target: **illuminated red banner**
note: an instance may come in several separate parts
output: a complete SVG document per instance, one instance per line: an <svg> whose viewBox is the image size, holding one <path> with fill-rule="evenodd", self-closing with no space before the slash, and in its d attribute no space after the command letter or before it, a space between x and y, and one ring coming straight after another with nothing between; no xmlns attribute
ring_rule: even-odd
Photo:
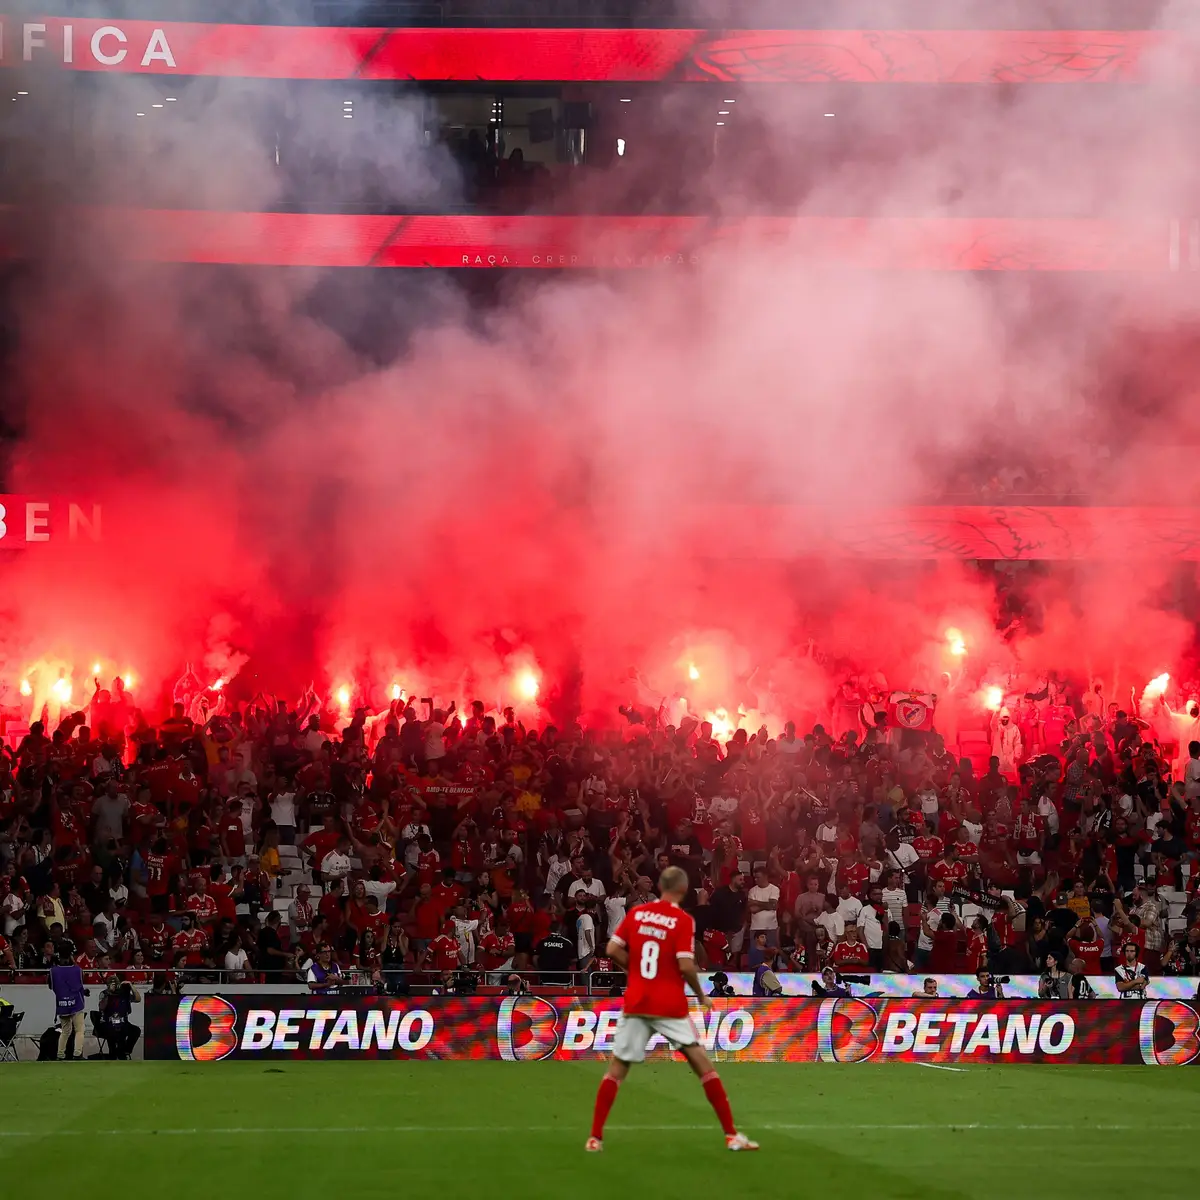
<svg viewBox="0 0 1200 1200"><path fill-rule="evenodd" d="M783 83L896 82L926 83L1139 82L1168 71L1173 79L1195 80L1200 74L1196 42L1185 34L1170 31L798 30L357 28L234 25L46 17L23 20L4 17L1 65L59 65L73 70L276 78L444 81L535 81Z"/></svg>
<svg viewBox="0 0 1200 1200"><path fill-rule="evenodd" d="M894 270L1042 271L1163 271L1200 269L1200 230L1191 222L1158 218L1139 220L958 218L762 218L727 220L682 216L553 216L308 214L95 208L78 211L79 224L131 257L149 261L284 266L429 268L613 269L686 266L714 257L766 253L792 256L810 266ZM24 245L18 233L6 235L0 220L0 253L18 258Z"/></svg>
<svg viewBox="0 0 1200 1200"><path fill-rule="evenodd" d="M995 1001L851 998L818 1000L789 997L769 1000L734 998L716 1000L712 1009L692 1013L698 1040L711 1052L733 1061L858 1063L867 1061L1104 1063L1186 1065L1200 1057L1200 1019L1194 1006L1180 1001L1102 1001L1059 1003L1028 1000ZM218 995L177 997L147 996L145 1058L208 1062L230 1059L329 1058L495 1059L513 1061L592 1059L610 1053L620 1010L620 1000L573 998L428 998L408 1001L379 997ZM672 1053L658 1038L649 1048L652 1056Z"/></svg>
<svg viewBox="0 0 1200 1200"><path fill-rule="evenodd" d="M99 505L82 505L54 497L0 494L0 551L8 549L23 549L51 542L84 540L97 541L101 534L101 511Z"/></svg>

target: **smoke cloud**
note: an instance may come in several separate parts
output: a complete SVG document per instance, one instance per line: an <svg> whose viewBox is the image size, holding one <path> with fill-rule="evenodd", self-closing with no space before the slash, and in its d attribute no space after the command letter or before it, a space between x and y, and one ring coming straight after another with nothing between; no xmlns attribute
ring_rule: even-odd
<svg viewBox="0 0 1200 1200"><path fill-rule="evenodd" d="M1191 503L1198 319L1196 290L1183 278L814 270L784 245L729 244L672 270L502 280L486 298L476 280L144 264L83 211L63 211L81 192L39 150L61 134L51 113L21 168L21 237L39 253L9 284L18 299L6 490L78 497L105 506L103 543L48 546L6 563L0 653L4 703L37 663L42 682L65 671L82 695L97 659L108 673L136 673L143 704L164 696L185 666L234 681L239 695L346 687L365 704L385 706L393 689L603 723L619 704L745 708L747 723L823 715L834 683L847 673L882 673L890 686L939 689L943 674L1095 672L1120 689L1180 666L1191 650L1193 579L1176 565L1044 565L995 575L969 564L858 563L806 554L805 522L827 527L867 506L920 504L949 495L1047 491L1121 503ZM862 90L802 86L739 91L736 125L704 132L711 154L689 156L684 179L664 165L664 146L694 144L699 101L676 90L639 92L626 155L589 179L591 201L637 196L651 212L678 201L718 214L792 211L798 215L1187 217L1195 189L1196 93L1125 85L887 90L887 104ZM74 136L95 146L86 187L105 198L152 194L156 206L270 208L302 199L319 211L324 180L405 208L462 204L465 186L450 153L428 145L417 99L355 93L353 134L330 120L312 91L272 83L305 160L275 165L279 126L250 119L250 84L204 80L155 125L128 115L160 101L163 83L126 77ZM756 530L718 515L744 506L793 506L794 555L758 558ZM948 628L963 632L967 666L947 653ZM639 154L638 120L655 129L654 153ZM536 699L520 694L519 679L531 670L542 683Z"/></svg>

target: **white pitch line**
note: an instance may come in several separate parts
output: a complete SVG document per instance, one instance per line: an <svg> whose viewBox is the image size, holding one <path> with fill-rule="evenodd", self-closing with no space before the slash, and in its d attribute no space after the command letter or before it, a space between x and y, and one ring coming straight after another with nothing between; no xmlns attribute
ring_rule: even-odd
<svg viewBox="0 0 1200 1200"><path fill-rule="evenodd" d="M914 1065L930 1069L935 1069L958 1073L967 1073L967 1068L962 1068L954 1067L942 1064L918 1062Z"/></svg>
<svg viewBox="0 0 1200 1200"><path fill-rule="evenodd" d="M90 1130L68 1129L28 1130L0 1129L0 1138L190 1136L236 1136L342 1134L404 1135L494 1133L575 1133L573 1125L504 1126L490 1125L458 1126L402 1125L393 1126L315 1127L237 1127L144 1129L138 1128ZM960 1123L768 1123L751 1127L771 1131L829 1132L865 1131L941 1132L950 1130L996 1132L1046 1131L1065 1132L1115 1132L1194 1131L1196 1125L1068 1124L997 1124L964 1122ZM701 1124L609 1126L611 1131L620 1133L714 1131L713 1122Z"/></svg>

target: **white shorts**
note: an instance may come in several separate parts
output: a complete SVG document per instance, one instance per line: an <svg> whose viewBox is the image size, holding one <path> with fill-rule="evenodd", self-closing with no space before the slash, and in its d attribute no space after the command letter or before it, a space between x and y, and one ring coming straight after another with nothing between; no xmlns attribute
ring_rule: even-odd
<svg viewBox="0 0 1200 1200"><path fill-rule="evenodd" d="M655 1034L660 1034L675 1048L697 1044L696 1032L690 1018L666 1018L643 1016L633 1016L622 1013L619 1018L612 1045L612 1051L615 1058L625 1063L644 1063L647 1045Z"/></svg>

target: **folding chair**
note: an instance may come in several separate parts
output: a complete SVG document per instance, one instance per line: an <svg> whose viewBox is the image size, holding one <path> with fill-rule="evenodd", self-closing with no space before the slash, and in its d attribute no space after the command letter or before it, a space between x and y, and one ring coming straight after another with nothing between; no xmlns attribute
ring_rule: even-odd
<svg viewBox="0 0 1200 1200"><path fill-rule="evenodd" d="M107 1033L102 1022L101 1014L97 1010L90 1013L93 1035L96 1039L98 1044L98 1054L111 1058L115 1057L112 1047L108 1039ZM82 1053L80 1049L77 1053Z"/></svg>
<svg viewBox="0 0 1200 1200"><path fill-rule="evenodd" d="M25 1015L24 1011L14 1012L7 1010L0 1014L0 1061L18 1061L18 1057L15 1042L22 1021Z"/></svg>

